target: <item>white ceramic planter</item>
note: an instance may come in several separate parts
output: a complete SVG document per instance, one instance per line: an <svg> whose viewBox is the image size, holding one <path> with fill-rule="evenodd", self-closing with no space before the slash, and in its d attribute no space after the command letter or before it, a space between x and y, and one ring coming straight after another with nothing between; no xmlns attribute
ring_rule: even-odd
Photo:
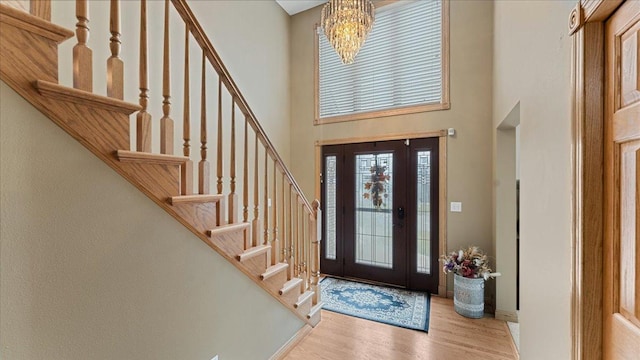
<svg viewBox="0 0 640 360"><path fill-rule="evenodd" d="M482 318L484 314L484 278L468 278L455 274L454 275L454 308L457 313L463 316L471 318Z"/></svg>

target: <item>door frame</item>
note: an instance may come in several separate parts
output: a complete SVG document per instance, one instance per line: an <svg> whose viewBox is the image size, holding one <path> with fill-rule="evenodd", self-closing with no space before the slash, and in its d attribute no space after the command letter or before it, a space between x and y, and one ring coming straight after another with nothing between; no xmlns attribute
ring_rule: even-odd
<svg viewBox="0 0 640 360"><path fill-rule="evenodd" d="M569 15L569 33L572 37L572 120L573 128L572 151L572 253L571 314L572 359L601 359L603 355L603 273L604 269L602 253L592 249L602 249L604 234L604 215L603 211L604 199L604 89L605 55L604 22L619 7L623 0L579 0ZM588 269L581 264L589 264Z"/></svg>
<svg viewBox="0 0 640 360"><path fill-rule="evenodd" d="M448 129L442 130L396 134L388 134L378 136L321 140L315 141L315 198L321 199L322 150L322 146L327 145L338 145L382 141L424 138L439 138L439 155L438 159L439 179L439 225L438 246L439 250L438 254L443 253L447 246L447 213L446 209L447 199L447 143ZM445 272L439 271L438 282L438 296L443 297L447 297L447 280Z"/></svg>

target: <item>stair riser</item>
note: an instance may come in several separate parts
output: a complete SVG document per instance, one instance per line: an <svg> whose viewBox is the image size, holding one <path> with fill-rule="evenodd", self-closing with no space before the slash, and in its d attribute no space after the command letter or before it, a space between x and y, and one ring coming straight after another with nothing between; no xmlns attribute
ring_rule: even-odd
<svg viewBox="0 0 640 360"><path fill-rule="evenodd" d="M300 287L297 287L282 295L281 296L287 303L294 304L302 293L300 290Z"/></svg>
<svg viewBox="0 0 640 360"><path fill-rule="evenodd" d="M266 254L261 255L257 256L244 261L242 263L250 272L253 275L259 278L261 274L265 271L266 267L267 267Z"/></svg>
<svg viewBox="0 0 640 360"><path fill-rule="evenodd" d="M180 173L179 166L171 165L139 164L135 163L120 163L120 167L126 172L131 179L144 188L147 189L160 199L165 199L178 194L180 186Z"/></svg>
<svg viewBox="0 0 640 360"><path fill-rule="evenodd" d="M211 236L211 240L228 254L232 255L234 257L238 254L242 253L244 250L243 242L245 229L240 231L226 232L222 234L216 235ZM215 229L215 226L210 227ZM263 269L260 271L264 271L264 267ZM213 220L215 223L215 218ZM257 274L258 276L261 272Z"/></svg>
<svg viewBox="0 0 640 360"><path fill-rule="evenodd" d="M277 293L282 286L287 280L286 275L286 271L282 271L277 274L274 275L263 281L268 288L272 291ZM292 304L296 301L292 302L290 303Z"/></svg>
<svg viewBox="0 0 640 360"><path fill-rule="evenodd" d="M0 41L0 50L3 58L0 62L0 72L2 75L2 80L6 82L15 90L30 101L34 99L34 95L27 97L21 89L26 89L36 79L42 79L57 82L58 78L58 51L56 42L26 32L4 22L0 22L0 33L2 33L2 41ZM15 51L17 48L26 50L24 51ZM14 71L19 68L21 71ZM25 44L29 47L25 49Z"/></svg>
<svg viewBox="0 0 640 360"><path fill-rule="evenodd" d="M309 313L311 309L312 305L311 299L301 304L296 310L298 313L299 314L306 317Z"/></svg>
<svg viewBox="0 0 640 360"><path fill-rule="evenodd" d="M309 324L314 327L321 321L321 311L318 311L308 320Z"/></svg>
<svg viewBox="0 0 640 360"><path fill-rule="evenodd" d="M207 230L215 227L216 219L216 203L193 203L189 204L172 205L177 215L185 219L190 219L190 224L200 232L205 233Z"/></svg>

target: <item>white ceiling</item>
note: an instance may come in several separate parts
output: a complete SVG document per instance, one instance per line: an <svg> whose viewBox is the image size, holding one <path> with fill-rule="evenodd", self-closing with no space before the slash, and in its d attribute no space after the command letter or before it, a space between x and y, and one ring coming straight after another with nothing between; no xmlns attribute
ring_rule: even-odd
<svg viewBox="0 0 640 360"><path fill-rule="evenodd" d="M275 0L289 15L293 15L298 13L309 9L324 3L328 0Z"/></svg>

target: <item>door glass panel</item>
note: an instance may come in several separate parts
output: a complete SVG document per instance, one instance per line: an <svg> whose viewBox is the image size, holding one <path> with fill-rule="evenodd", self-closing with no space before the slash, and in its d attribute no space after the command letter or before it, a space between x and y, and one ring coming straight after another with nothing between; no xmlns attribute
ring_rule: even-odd
<svg viewBox="0 0 640 360"><path fill-rule="evenodd" d="M324 207L326 232L325 237L326 246L325 251L325 258L327 259L336 260L336 214L337 210L336 205L336 156L327 156L325 159L325 176L324 180L325 192L325 202Z"/></svg>
<svg viewBox="0 0 640 360"><path fill-rule="evenodd" d="M393 153L382 153L378 154L364 154L356 155L355 168L356 177L355 190L355 263L386 268L393 268L393 231L392 226L393 196L392 192L393 184Z"/></svg>
<svg viewBox="0 0 640 360"><path fill-rule="evenodd" d="M431 236L430 232L431 226L430 222L431 218L431 211L430 200L431 186L430 182L431 176L431 151L418 151L417 156L417 176L416 183L417 187L416 191L417 197L417 219L416 223L417 227L417 253L417 269L418 273L430 274L430 258Z"/></svg>

